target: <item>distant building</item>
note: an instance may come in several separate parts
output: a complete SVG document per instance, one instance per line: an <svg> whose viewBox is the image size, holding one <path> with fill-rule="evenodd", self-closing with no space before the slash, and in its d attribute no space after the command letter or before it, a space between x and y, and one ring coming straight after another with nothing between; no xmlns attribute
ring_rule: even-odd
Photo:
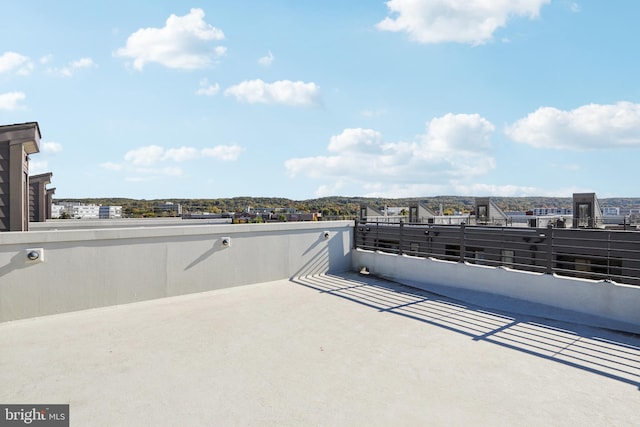
<svg viewBox="0 0 640 427"><path fill-rule="evenodd" d="M385 215L390 216L407 216L409 212L409 207L397 206L385 206Z"/></svg>
<svg viewBox="0 0 640 427"><path fill-rule="evenodd" d="M91 204L85 204L78 202L67 202L51 205L52 218L61 218L65 212L70 218L77 219L111 219L122 218L122 206L107 206Z"/></svg>
<svg viewBox="0 0 640 427"><path fill-rule="evenodd" d="M380 210L368 205L364 205L360 207L360 219L364 221L373 222L400 223L408 220L409 207L391 207L385 206L383 210ZM403 209L408 215L402 215Z"/></svg>
<svg viewBox="0 0 640 427"><path fill-rule="evenodd" d="M180 203L166 202L163 204L161 204L157 206L157 210L158 209L162 211L169 211L173 212L177 216L181 216L183 213L182 205Z"/></svg>
<svg viewBox="0 0 640 427"><path fill-rule="evenodd" d="M543 207L545 208L533 208L532 212L534 216L556 215L560 215L573 216L573 209L571 208Z"/></svg>
<svg viewBox="0 0 640 427"><path fill-rule="evenodd" d="M272 208L263 208L261 207L257 208L253 208L249 207L245 212L250 214L253 215L269 215L273 213L274 209Z"/></svg>
<svg viewBox="0 0 640 427"><path fill-rule="evenodd" d="M65 207L62 205L52 204L51 207L51 218L55 219L60 218L65 211Z"/></svg>
<svg viewBox="0 0 640 427"><path fill-rule="evenodd" d="M279 214L277 215L284 214L284 215L291 214L295 214L296 212L295 208L285 208L281 207L277 208L269 208L263 207L253 208L249 206L244 212L255 215L262 215Z"/></svg>
<svg viewBox="0 0 640 427"><path fill-rule="evenodd" d="M285 220L289 222L300 221L318 221L319 217L320 217L318 213L287 213L289 214L284 214L284 216ZM280 216L277 218L280 219Z"/></svg>
<svg viewBox="0 0 640 427"><path fill-rule="evenodd" d="M122 206L100 206L99 209L99 219L103 219L122 218Z"/></svg>
<svg viewBox="0 0 640 427"><path fill-rule="evenodd" d="M605 216L620 216L620 208L618 207L602 207L602 214Z"/></svg>
<svg viewBox="0 0 640 427"><path fill-rule="evenodd" d="M81 219L96 219L100 218L100 206L91 204L89 205L80 204L72 206L72 210L70 214L72 218Z"/></svg>
<svg viewBox="0 0 640 427"><path fill-rule="evenodd" d="M392 224L397 223L403 223L407 222L412 223L445 224L449 225L460 224L469 222L469 214L443 215L437 215L429 208L423 204L420 204L407 207L386 207L382 211L371 206L365 205L360 206L360 211L359 220L367 222L379 222Z"/></svg>

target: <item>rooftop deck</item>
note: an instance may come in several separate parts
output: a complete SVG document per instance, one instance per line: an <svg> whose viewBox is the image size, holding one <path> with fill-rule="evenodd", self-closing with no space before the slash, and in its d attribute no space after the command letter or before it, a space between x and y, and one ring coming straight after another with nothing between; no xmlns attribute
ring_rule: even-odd
<svg viewBox="0 0 640 427"><path fill-rule="evenodd" d="M0 324L0 403L70 403L71 426L206 425L447 425L534 426L543 425L640 425L640 336L497 310L487 309L371 277L346 273L342 275L318 275L16 321Z"/></svg>

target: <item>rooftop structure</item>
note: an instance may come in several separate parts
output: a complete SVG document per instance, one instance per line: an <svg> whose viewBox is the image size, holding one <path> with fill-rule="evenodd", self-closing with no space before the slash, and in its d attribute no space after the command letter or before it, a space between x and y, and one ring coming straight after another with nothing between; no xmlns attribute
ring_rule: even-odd
<svg viewBox="0 0 640 427"><path fill-rule="evenodd" d="M36 122L0 126L0 231L27 231L29 224L29 197L30 193L29 182L29 155L39 152L39 143L41 136L39 127Z"/></svg>
<svg viewBox="0 0 640 427"><path fill-rule="evenodd" d="M409 222L414 223L433 223L437 215L435 212L420 202L419 204L414 205L409 208Z"/></svg>
<svg viewBox="0 0 640 427"><path fill-rule="evenodd" d="M601 226L603 223L603 216L601 207L595 193L574 193L573 198L573 213L574 227L591 228L595 228Z"/></svg>
<svg viewBox="0 0 640 427"><path fill-rule="evenodd" d="M361 248L352 221L222 225L174 220L60 221L57 230L52 223L41 223L28 233L4 233L0 248L0 365L12 368L3 370L0 401L7 404L30 402L69 403L72 424L93 426L167 424L210 425L568 425L619 425L640 423L640 312L640 287L417 257Z"/></svg>
<svg viewBox="0 0 640 427"><path fill-rule="evenodd" d="M508 217L490 197L482 197L480 198L476 198L476 222L483 225L492 224L506 224Z"/></svg>
<svg viewBox="0 0 640 427"><path fill-rule="evenodd" d="M30 222L43 222L50 217L50 196L46 187L51 181L52 174L51 172L32 176L29 177L29 202Z"/></svg>
<svg viewBox="0 0 640 427"><path fill-rule="evenodd" d="M45 207L46 215L46 219L52 219L53 217L53 197L55 193L56 188L47 188L46 191L46 202Z"/></svg>

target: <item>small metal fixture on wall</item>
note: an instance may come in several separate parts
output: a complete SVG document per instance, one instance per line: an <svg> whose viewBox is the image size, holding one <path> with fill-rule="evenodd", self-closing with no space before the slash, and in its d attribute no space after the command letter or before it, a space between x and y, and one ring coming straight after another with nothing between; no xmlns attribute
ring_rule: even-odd
<svg viewBox="0 0 640 427"><path fill-rule="evenodd" d="M34 262L44 262L44 252L43 248L32 248L30 249L26 249L26 253L27 257L28 260Z"/></svg>

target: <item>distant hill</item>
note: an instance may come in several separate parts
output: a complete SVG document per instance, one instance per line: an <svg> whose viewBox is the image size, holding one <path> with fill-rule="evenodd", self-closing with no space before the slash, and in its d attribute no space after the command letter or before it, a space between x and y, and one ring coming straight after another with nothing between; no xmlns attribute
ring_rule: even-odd
<svg viewBox="0 0 640 427"><path fill-rule="evenodd" d="M97 204L122 206L126 216L163 216L167 214L159 210L158 206L167 202L180 203L183 207L184 212L207 212L218 213L243 211L248 207L259 208L293 208L301 212L320 212L326 216L339 216L343 217L358 216L360 205L367 205L379 208L386 206L406 206L421 203L436 211L442 207L446 215L456 211L469 212L475 208L475 196L447 196L400 198L381 198L336 196L304 200L293 200L285 198L255 197L243 196L243 197L208 199L157 199L101 198L55 199L55 202L66 201L75 201L87 204ZM491 197L503 211L525 211L540 207L551 207L566 208L571 207L572 197ZM623 209L640 208L640 198L609 198L599 199L601 206L619 207Z"/></svg>

